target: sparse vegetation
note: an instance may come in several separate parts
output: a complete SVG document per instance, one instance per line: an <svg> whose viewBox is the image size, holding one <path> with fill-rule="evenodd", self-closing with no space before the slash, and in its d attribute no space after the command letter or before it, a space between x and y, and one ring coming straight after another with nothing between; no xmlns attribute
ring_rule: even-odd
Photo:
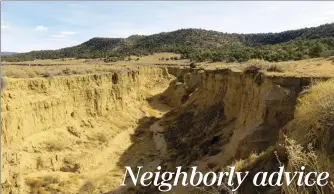
<svg viewBox="0 0 334 194"><path fill-rule="evenodd" d="M280 72L280 73L285 71L279 66L275 64L273 65L269 65L269 67L267 69L268 72Z"/></svg>
<svg viewBox="0 0 334 194"><path fill-rule="evenodd" d="M80 138L80 133L76 128L72 126L68 126L67 129L68 132L73 135L79 138Z"/></svg>
<svg viewBox="0 0 334 194"><path fill-rule="evenodd" d="M244 68L243 73L248 74L254 74L254 75L258 73L259 71L260 73L261 68L262 67L257 65L251 64L253 65L249 65Z"/></svg>
<svg viewBox="0 0 334 194"><path fill-rule="evenodd" d="M64 145L65 144L59 141L52 140L50 141L45 142L45 149L49 151L50 152L61 151L65 149L67 147Z"/></svg>
<svg viewBox="0 0 334 194"><path fill-rule="evenodd" d="M306 149L295 141L286 137L285 143L285 147L287 151L288 157L288 164L285 170L288 172L294 172L300 170L301 166L305 166L306 168L305 172L322 172L320 171L330 172L333 167L331 160L327 156L319 154L315 151L311 144L308 145ZM299 186L297 184L297 180L295 180L288 186L283 183L283 189L284 193L294 194L307 193L325 194L334 192L334 186L332 182L323 187L319 186L316 183L313 187Z"/></svg>
<svg viewBox="0 0 334 194"><path fill-rule="evenodd" d="M334 125L334 80L330 80L325 82L315 83L309 92L305 96L301 98L299 104L296 109L296 121L301 129L304 129L303 134L307 134L306 138L308 142L312 142L312 145L317 147L319 146L323 146L327 147L329 143L329 131Z"/></svg>
<svg viewBox="0 0 334 194"><path fill-rule="evenodd" d="M39 169L43 168L44 164L43 160L42 160L41 156L38 156L36 160L36 168Z"/></svg>
<svg viewBox="0 0 334 194"><path fill-rule="evenodd" d="M26 183L30 188L30 193L33 194L47 194L51 192L58 192L62 191L58 188L53 187L50 185L59 184L60 182L60 181L59 177L50 175L50 176L39 177L33 178L28 178L26 179Z"/></svg>

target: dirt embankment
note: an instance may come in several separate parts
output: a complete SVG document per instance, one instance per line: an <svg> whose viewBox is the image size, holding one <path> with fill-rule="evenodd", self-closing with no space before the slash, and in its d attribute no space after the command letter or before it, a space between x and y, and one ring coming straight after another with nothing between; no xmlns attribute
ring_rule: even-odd
<svg viewBox="0 0 334 194"><path fill-rule="evenodd" d="M246 73L227 70L195 70L170 68L169 72L177 77L176 81L172 82L171 86L162 94L164 100L177 107L168 113L160 120L160 124L165 127L165 138L168 145L169 156L164 165L173 167L180 166L198 166L201 171L220 171L228 165L233 165L236 161L247 159L269 149L271 154L267 154L265 162L259 161L258 166L250 170L256 172L262 170L266 171L275 170L279 163L273 149L282 135L281 129L293 119L297 102L301 92L311 84L312 79L308 77L289 77L271 76L260 73ZM251 183L240 193L253 193L260 188L252 188ZM173 191L181 193L194 189L177 188ZM285 156L279 156L282 163L286 160Z"/></svg>
<svg viewBox="0 0 334 194"><path fill-rule="evenodd" d="M69 193L88 192L93 189L103 193L119 186L125 165L141 160L145 163L147 159L155 156L154 142L148 141L140 146L132 147L133 137L147 139L149 134L137 132L142 128L149 127L154 118L159 117L170 108L165 105L157 105L160 109L153 109L146 99L162 92L169 86L170 78L165 68L140 67L135 69L102 74L93 75L60 76L51 78L13 79L7 79L7 85L2 94L2 189L3 193L48 193L52 192ZM126 149L139 150L140 153L130 156L123 155ZM152 100L153 105L158 104Z"/></svg>
<svg viewBox="0 0 334 194"><path fill-rule="evenodd" d="M6 193L93 193L136 192L138 188L119 188L124 176L124 166L144 166L144 170L155 170L156 166L162 165L164 169L175 170L174 166L184 166L197 165L201 171L213 170L218 171L237 160L247 158L254 153L259 153L275 145L279 138L280 129L294 118L295 107L300 92L311 83L311 78L269 76L260 73L250 74L228 70L194 70L171 67L141 67L137 69L94 75L61 76L52 78L8 79L7 87L2 95L2 191ZM172 192L181 193L194 188L175 188ZM150 193L157 192L153 189Z"/></svg>

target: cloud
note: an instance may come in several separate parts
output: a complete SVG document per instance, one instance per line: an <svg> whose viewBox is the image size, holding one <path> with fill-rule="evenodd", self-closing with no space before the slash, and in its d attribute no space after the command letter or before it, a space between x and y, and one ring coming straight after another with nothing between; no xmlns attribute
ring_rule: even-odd
<svg viewBox="0 0 334 194"><path fill-rule="evenodd" d="M28 27L12 26L11 30L1 31L1 49L3 50L17 52L27 52L35 50L51 50L58 49L75 45L77 45L83 42L82 40L70 39L60 38L62 39L51 39L49 35L42 33L35 33L37 32L32 30ZM13 44L13 42L20 42L20 44Z"/></svg>
<svg viewBox="0 0 334 194"><path fill-rule="evenodd" d="M35 30L38 31L43 32L47 32L48 30L48 28L44 26L40 25L41 26L36 26Z"/></svg>
<svg viewBox="0 0 334 194"><path fill-rule="evenodd" d="M65 38L76 34L76 32L70 31L61 31L60 33L56 35L52 35L51 37L56 38Z"/></svg>

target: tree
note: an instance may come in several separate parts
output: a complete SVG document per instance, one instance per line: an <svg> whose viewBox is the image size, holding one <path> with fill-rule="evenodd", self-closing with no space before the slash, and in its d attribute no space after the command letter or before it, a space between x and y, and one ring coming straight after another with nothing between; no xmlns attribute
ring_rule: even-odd
<svg viewBox="0 0 334 194"><path fill-rule="evenodd" d="M317 42L319 43L317 43L311 47L310 52L310 56L315 57L320 57L323 51L324 53L325 49L325 46L321 43Z"/></svg>

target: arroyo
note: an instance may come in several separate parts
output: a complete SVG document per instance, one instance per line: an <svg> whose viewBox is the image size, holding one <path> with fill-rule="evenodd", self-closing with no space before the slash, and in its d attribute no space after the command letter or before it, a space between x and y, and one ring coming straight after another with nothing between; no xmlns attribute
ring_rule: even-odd
<svg viewBox="0 0 334 194"><path fill-rule="evenodd" d="M230 167L230 170L227 172L220 172L216 173L211 171L206 173L198 172L196 166L192 167L190 175L189 173L182 171L182 166L176 167L176 172L160 172L161 168L159 165L157 168L158 171L154 172L146 172L140 173L142 166L137 166L138 170L136 176L131 167L125 166L126 170L122 185L120 186L126 186L125 182L128 172L135 187L138 183L143 186L149 186L153 184L154 186L158 187L159 191L166 192L171 190L173 186L176 186L181 183L182 186L192 186L196 187L203 183L206 186L220 186L222 183L224 178L227 179L227 186L231 187L232 191L236 191L240 186L247 176L249 172L235 172L235 167ZM233 182L236 181L236 183Z"/></svg>

